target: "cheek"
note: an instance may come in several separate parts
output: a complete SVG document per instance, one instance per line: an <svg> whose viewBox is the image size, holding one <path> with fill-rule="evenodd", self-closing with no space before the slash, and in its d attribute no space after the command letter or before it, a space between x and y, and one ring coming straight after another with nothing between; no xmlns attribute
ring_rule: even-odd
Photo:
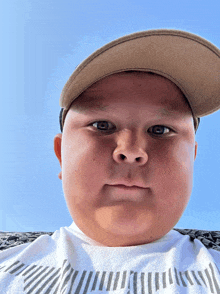
<svg viewBox="0 0 220 294"><path fill-rule="evenodd" d="M98 189L100 189L101 185L106 178L106 174L109 168L111 151L109 142L101 140L95 140L86 136L75 136L70 140L66 141L62 156L63 160L62 164L63 186L65 195L70 195L77 194L84 195L82 194L88 195L88 193L98 193Z"/></svg>
<svg viewBox="0 0 220 294"><path fill-rule="evenodd" d="M158 151L158 155L154 154L156 159L154 163L156 168L153 168L153 173L155 173L155 179L157 178L155 185L158 190L163 190L163 196L165 193L168 197L173 198L183 199L188 198L191 194L193 178L194 154L194 148L192 143L186 142L181 141L181 142L164 146L157 146L154 152Z"/></svg>
<svg viewBox="0 0 220 294"><path fill-rule="evenodd" d="M155 153L155 157L156 159L154 163L151 167L152 173L152 190L155 196L155 200L157 204L157 212L161 219L163 215L163 221L168 222L168 218L171 223L171 226L174 226L178 221L182 215L189 201L192 190L193 180L193 168L194 156L193 149L192 145L181 142L181 144L176 144L166 148L160 150L160 148L156 151L163 150L157 157Z"/></svg>

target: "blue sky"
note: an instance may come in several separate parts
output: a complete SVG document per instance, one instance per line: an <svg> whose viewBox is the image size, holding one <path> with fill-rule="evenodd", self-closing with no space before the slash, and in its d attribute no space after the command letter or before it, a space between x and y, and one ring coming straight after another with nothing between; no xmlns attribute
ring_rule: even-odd
<svg viewBox="0 0 220 294"><path fill-rule="evenodd" d="M66 205L62 189L62 183L58 178L60 167L53 150L53 137L60 132L58 120L59 110L59 97L63 86L72 72L79 63L95 50L106 43L126 34L149 29L165 28L185 30L200 35L220 48L220 1L187 0L183 1L124 1L82 0L78 1L38 0L10 0L0 2L0 90L1 112L0 121L1 125L0 166L0 231L54 231L63 226L69 226L72 221ZM220 196L219 175L220 158L219 154L220 146L220 113L218 112L202 119L196 138L199 146L195 165L194 186L190 201L181 219L175 227L180 228L192 228L208 230L220 230Z"/></svg>

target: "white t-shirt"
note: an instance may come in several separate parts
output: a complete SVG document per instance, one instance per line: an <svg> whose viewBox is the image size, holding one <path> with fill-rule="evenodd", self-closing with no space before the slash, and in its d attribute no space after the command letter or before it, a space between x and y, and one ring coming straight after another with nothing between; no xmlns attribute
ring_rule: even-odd
<svg viewBox="0 0 220 294"><path fill-rule="evenodd" d="M220 252L213 249L208 249L197 239L191 241L189 235L183 235L173 229L162 238L154 242L142 245L125 247L111 247L103 246L84 235L74 223L69 227L62 227L51 236L47 235L42 235L33 242L20 245L0 252L0 294L15 294L19 293L34 294L58 294L115 293L137 294L160 293L220 293Z"/></svg>

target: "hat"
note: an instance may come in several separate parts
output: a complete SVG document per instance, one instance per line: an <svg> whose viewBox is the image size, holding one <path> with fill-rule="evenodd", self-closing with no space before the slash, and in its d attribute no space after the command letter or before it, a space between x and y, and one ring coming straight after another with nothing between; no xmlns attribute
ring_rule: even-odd
<svg viewBox="0 0 220 294"><path fill-rule="evenodd" d="M64 109L61 113L61 124L63 126L66 115L73 101L84 91L94 83L112 74L130 70L139 71L152 72L158 74L167 78L179 87L187 99L191 108L194 117L198 118L212 113L216 111L220 108L220 50L208 41L194 34L178 30L158 29L134 33L117 39L109 43L97 50L82 62L74 71L63 88L60 99L60 106Z"/></svg>

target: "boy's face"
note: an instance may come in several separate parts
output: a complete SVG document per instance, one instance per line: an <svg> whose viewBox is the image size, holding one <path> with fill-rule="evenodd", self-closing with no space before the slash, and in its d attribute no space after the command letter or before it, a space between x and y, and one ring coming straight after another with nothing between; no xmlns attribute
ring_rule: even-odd
<svg viewBox="0 0 220 294"><path fill-rule="evenodd" d="M191 194L193 178L193 169L197 146L194 129L192 113L182 93L177 86L167 79L157 75L152 75L144 72L136 73L116 73L95 83L76 99L66 116L63 133L56 136L54 142L55 152L61 164L61 172L59 176L63 183L63 188L68 208L73 219L80 229L89 237L104 245L111 246L129 246L152 242L160 238L170 231L178 221L185 210Z"/></svg>

